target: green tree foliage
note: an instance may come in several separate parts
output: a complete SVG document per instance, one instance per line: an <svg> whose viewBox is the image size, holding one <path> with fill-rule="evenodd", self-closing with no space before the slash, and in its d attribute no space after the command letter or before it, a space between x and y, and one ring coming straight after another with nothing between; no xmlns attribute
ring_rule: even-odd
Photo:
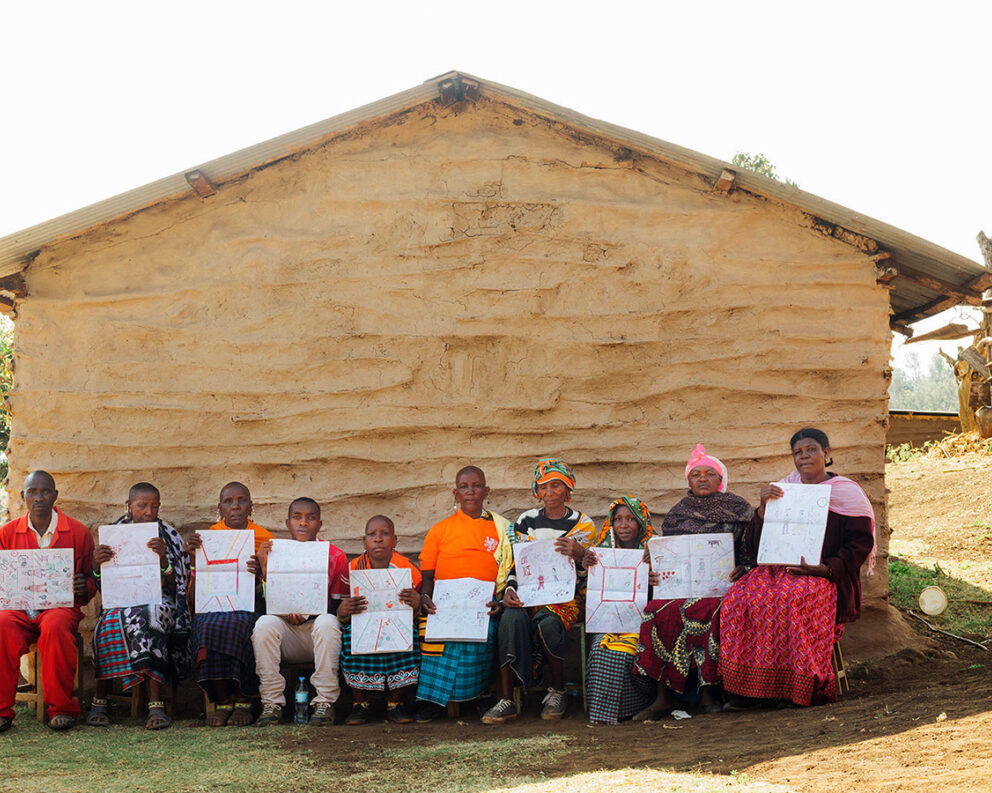
<svg viewBox="0 0 992 793"><path fill-rule="evenodd" d="M937 353L922 361L917 353L907 353L905 365L894 369L889 391L891 409L944 411L957 412L958 407L955 377L949 365Z"/></svg>
<svg viewBox="0 0 992 793"><path fill-rule="evenodd" d="M788 185L798 188L798 184L793 180L779 176L776 166L762 153L752 155L743 151L738 151L734 156L731 161L734 166L750 170L776 180L783 181Z"/></svg>

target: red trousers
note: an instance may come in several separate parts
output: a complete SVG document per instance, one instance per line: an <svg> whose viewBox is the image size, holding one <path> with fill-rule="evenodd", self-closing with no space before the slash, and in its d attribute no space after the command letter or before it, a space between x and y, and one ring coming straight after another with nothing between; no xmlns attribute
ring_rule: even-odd
<svg viewBox="0 0 992 793"><path fill-rule="evenodd" d="M77 660L75 635L83 613L78 608L56 608L43 611L33 620L24 611L0 610L0 717L12 718L21 656L26 653L31 643L36 641L42 664L42 683L49 716L62 713L77 717L80 712L79 703L73 696Z"/></svg>

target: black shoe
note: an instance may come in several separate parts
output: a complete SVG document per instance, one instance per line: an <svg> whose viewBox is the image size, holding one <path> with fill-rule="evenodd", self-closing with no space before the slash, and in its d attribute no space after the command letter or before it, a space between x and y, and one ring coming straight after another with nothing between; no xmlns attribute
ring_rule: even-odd
<svg viewBox="0 0 992 793"><path fill-rule="evenodd" d="M356 703L351 711L345 720L345 725L352 726L362 725L368 722L369 718L369 705L361 703Z"/></svg>
<svg viewBox="0 0 992 793"><path fill-rule="evenodd" d="M398 724L406 724L411 723L415 720L408 712L403 703L399 703L394 706L387 706L387 717L388 721Z"/></svg>
<svg viewBox="0 0 992 793"><path fill-rule="evenodd" d="M8 717L0 717L0 733L4 732L10 729L13 723L13 719Z"/></svg>
<svg viewBox="0 0 992 793"><path fill-rule="evenodd" d="M419 724L428 723L439 717L440 709L433 703L424 701L419 703L414 716L414 721Z"/></svg>

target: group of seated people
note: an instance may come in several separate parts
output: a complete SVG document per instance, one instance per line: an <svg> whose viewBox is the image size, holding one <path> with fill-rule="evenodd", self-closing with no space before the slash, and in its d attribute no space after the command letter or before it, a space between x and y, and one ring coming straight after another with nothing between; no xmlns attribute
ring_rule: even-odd
<svg viewBox="0 0 992 793"><path fill-rule="evenodd" d="M332 724L342 676L355 703L343 722L353 726L368 722L373 699L385 698L386 716L393 723L429 722L451 703L475 702L485 724L502 724L518 716L512 689L528 690L546 680L540 718L559 719L566 713L565 651L568 631L583 619L584 575L598 560L591 548L645 549L655 532L647 505L629 494L612 501L601 529L570 504L577 483L571 467L552 457L536 464L531 491L540 504L511 522L485 508L490 491L483 470L471 465L459 470L452 489L457 510L428 530L417 566L396 551L395 524L383 514L367 520L363 553L352 561L329 543L327 612L319 615L265 614L266 575L274 534L252 521L252 497L246 485L234 481L220 490L216 530L252 531L255 551L246 569L256 580L255 610L195 613L196 551L204 542L197 532L185 539L159 517L160 492L148 482L131 487L120 523L158 523L159 533L146 545L160 557L162 604L102 610L92 639L96 688L85 723L95 726L109 725L108 693L115 677L125 691L146 682L148 697L147 729L169 727L163 692L197 667L198 682L212 705L208 726L247 725L255 721L252 699L261 700L260 727L280 722L287 702L280 662L311 664L310 725ZM826 471L832 460L826 434L809 428L796 432L790 443L796 470L778 483L762 487L758 509L727 490L728 474L722 462L697 445L684 469L689 493L668 511L658 535L732 533L736 565L723 598L649 599L638 634L591 634L587 668L587 709L592 723L662 719L683 699L697 700L705 713L762 706L804 706L837 698L830 651L847 623L860 617L860 566L874 567L875 527L871 503L856 482ZM85 606L100 587L100 568L113 558L113 548L95 544L88 528L54 507L58 492L50 474L36 470L25 479L22 495L28 514L0 528L0 549L73 548L75 607L31 612L0 609L0 733L12 727L20 657L37 641L50 728L72 728L81 712L73 693L76 662L75 635ZM821 558L796 565L755 565L767 502L785 495L780 482L830 485L829 511ZM365 597L352 596L348 571L408 567L413 584L399 598L413 610L419 631L409 652L351 653L351 618L368 608ZM487 641L427 641L424 629L426 617L437 610L432 598L437 580L471 578L494 584ZM575 595L570 602L530 607L519 598L513 548L538 539L554 541L554 550L573 559L578 574ZM290 503L285 526L291 540L316 541L322 525L319 503L303 496ZM655 570L648 583L660 584Z"/></svg>

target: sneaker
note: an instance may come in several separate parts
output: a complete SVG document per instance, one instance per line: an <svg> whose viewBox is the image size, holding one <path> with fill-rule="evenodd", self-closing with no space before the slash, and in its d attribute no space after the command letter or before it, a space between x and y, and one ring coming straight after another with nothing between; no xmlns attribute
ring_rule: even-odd
<svg viewBox="0 0 992 793"><path fill-rule="evenodd" d="M414 720L402 703L398 703L397 705L387 706L387 719L391 722L398 724L405 724L412 723Z"/></svg>
<svg viewBox="0 0 992 793"><path fill-rule="evenodd" d="M364 703L355 703L354 707L345 720L345 725L352 726L362 725L368 722L369 718L369 706Z"/></svg>
<svg viewBox="0 0 992 793"><path fill-rule="evenodd" d="M261 713L257 721L257 726L264 727L281 722L283 707L275 703L265 703Z"/></svg>
<svg viewBox="0 0 992 793"><path fill-rule="evenodd" d="M487 711L482 717L482 723L492 725L502 724L517 717L516 707L511 699L500 699L496 704Z"/></svg>
<svg viewBox="0 0 992 793"><path fill-rule="evenodd" d="M439 714L439 708L433 703L425 701L421 701L418 705L414 717L414 721L419 724L432 722Z"/></svg>
<svg viewBox="0 0 992 793"><path fill-rule="evenodd" d="M13 719L8 717L0 717L0 733L4 732L11 728L13 723Z"/></svg>
<svg viewBox="0 0 992 793"><path fill-rule="evenodd" d="M324 726L333 724L335 715L334 707L332 703L326 702L314 703L312 714L309 723L314 726Z"/></svg>
<svg viewBox="0 0 992 793"><path fill-rule="evenodd" d="M567 704L567 700L565 692L549 688L547 694L542 701L543 707L541 713L541 718L547 720L556 720L562 718L566 710Z"/></svg>

